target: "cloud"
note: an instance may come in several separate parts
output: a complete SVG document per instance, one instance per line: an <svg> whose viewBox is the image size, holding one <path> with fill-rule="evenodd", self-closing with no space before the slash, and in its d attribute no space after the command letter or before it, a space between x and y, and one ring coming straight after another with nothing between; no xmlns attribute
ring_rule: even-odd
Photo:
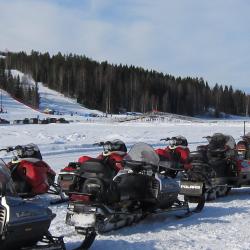
<svg viewBox="0 0 250 250"><path fill-rule="evenodd" d="M94 0L84 1L76 0L72 1L66 0L1 0L0 5L0 27L1 33L0 48L17 51L22 50L28 51L32 49L54 53L60 51L64 53L81 53L97 60L107 60L113 63L133 64L147 68L161 71L178 76L185 76L202 77L210 83L231 84L235 87L248 88L250 59L248 55L250 51L250 28L248 24L250 20L249 11L250 3L243 0L217 0L211 1L189 0L178 0L174 1L162 0L153 1L149 0Z"/></svg>

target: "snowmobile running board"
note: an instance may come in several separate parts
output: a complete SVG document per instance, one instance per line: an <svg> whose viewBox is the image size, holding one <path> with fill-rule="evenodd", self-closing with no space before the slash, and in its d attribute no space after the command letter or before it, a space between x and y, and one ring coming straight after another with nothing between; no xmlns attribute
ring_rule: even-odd
<svg viewBox="0 0 250 250"><path fill-rule="evenodd" d="M22 250L66 250L65 243L64 245L63 237L55 237L53 236L48 232L43 238L37 245L30 247L26 247L20 249Z"/></svg>

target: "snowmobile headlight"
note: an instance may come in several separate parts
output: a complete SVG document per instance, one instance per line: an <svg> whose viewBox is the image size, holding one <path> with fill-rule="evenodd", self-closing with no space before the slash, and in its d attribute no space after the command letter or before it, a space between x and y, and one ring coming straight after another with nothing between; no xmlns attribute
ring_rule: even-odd
<svg viewBox="0 0 250 250"><path fill-rule="evenodd" d="M177 140L176 139L172 139L170 140L169 141L169 145L172 147L177 145Z"/></svg>
<svg viewBox="0 0 250 250"><path fill-rule="evenodd" d="M112 148L111 145L112 144L104 144L103 149L104 147L104 153L106 153L110 152Z"/></svg>

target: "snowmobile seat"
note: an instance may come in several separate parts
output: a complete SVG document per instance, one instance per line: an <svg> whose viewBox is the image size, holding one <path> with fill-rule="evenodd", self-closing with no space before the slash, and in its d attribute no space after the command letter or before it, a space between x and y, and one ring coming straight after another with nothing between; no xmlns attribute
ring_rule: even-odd
<svg viewBox="0 0 250 250"><path fill-rule="evenodd" d="M102 160L98 159L91 159L87 161L80 165L79 174L84 176L85 178L96 177L107 179L108 179L112 178L114 174L114 170L111 169L108 164L104 164Z"/></svg>
<svg viewBox="0 0 250 250"><path fill-rule="evenodd" d="M207 163L208 161L207 152L204 150L199 150L191 152L189 158L190 156L190 160L191 162L202 163Z"/></svg>

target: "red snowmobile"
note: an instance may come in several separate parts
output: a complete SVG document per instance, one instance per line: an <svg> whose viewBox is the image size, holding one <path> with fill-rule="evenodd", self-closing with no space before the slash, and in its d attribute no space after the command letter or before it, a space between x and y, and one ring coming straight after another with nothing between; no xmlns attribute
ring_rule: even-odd
<svg viewBox="0 0 250 250"><path fill-rule="evenodd" d="M241 186L249 186L250 184L250 133L246 134L247 135L242 136L242 140L239 141L236 146L236 149L238 153L238 162L237 160L238 172L239 180L236 185Z"/></svg>
<svg viewBox="0 0 250 250"><path fill-rule="evenodd" d="M169 170L165 171L167 175L173 178L175 178L179 171L190 168L190 164L189 157L190 151L188 147L188 143L186 138L182 136L174 136L176 137L160 139L163 141L169 142L169 144L165 149L161 149L161 148L155 150L155 151L158 155L160 159L160 166L164 166Z"/></svg>
<svg viewBox="0 0 250 250"><path fill-rule="evenodd" d="M102 142L94 144L94 145L103 147L103 151L98 157L94 158L87 156L81 156L78 160L78 162L72 162L68 164L68 166L62 169L58 177L58 184L61 188L68 196L69 192L71 199L74 199L74 193L81 193L83 189L88 169L90 173L95 172L98 174L105 172L107 179L111 181L116 174L123 168L123 159L127 154L127 149L125 143L122 141L117 139L117 140ZM91 177L91 174L88 175Z"/></svg>
<svg viewBox="0 0 250 250"><path fill-rule="evenodd" d="M10 162L5 165L10 169L12 178L14 183L15 189L19 195L24 198L28 198L33 197L37 195L48 193L60 195L63 200L63 195L61 191L59 186L55 182L55 178L56 174L48 164L42 160L42 156L38 147L34 144L29 144L25 145L20 145L13 147L8 147L5 152L12 152L14 156Z"/></svg>

